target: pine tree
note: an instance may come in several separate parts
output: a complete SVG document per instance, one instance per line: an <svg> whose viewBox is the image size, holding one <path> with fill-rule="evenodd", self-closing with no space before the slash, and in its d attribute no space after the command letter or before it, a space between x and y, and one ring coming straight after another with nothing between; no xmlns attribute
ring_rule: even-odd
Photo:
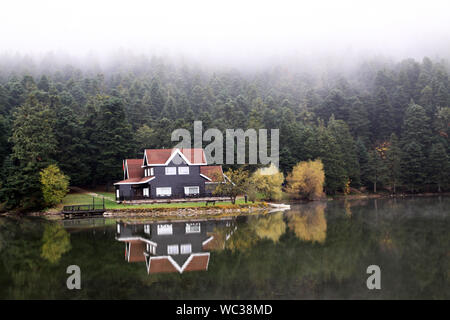
<svg viewBox="0 0 450 320"><path fill-rule="evenodd" d="M434 143L431 148L430 154L428 160L429 175L430 183L437 185L438 192L441 192L441 186L450 184L450 178L449 174L450 166L450 160L444 147L442 143Z"/></svg>
<svg viewBox="0 0 450 320"><path fill-rule="evenodd" d="M356 151L358 159L359 166L360 168L361 184L365 186L368 186L369 182L369 156L367 150L364 143L361 138L358 138L356 142Z"/></svg>
<svg viewBox="0 0 450 320"><path fill-rule="evenodd" d="M378 141L383 141L389 137L394 130L394 122L392 105L391 104L385 88L381 86L377 91L375 98L375 105L372 114L373 121L372 122L372 131Z"/></svg>
<svg viewBox="0 0 450 320"><path fill-rule="evenodd" d="M123 159L127 158L134 148L131 127L127 120L124 109L122 100L116 97L104 97L100 103L98 112L96 112L95 129L90 138L91 142L95 144L95 149L97 152L95 159L97 165L93 174L94 184L110 182L121 177L122 171L121 163Z"/></svg>
<svg viewBox="0 0 450 320"><path fill-rule="evenodd" d="M160 114L163 110L165 103L162 92L161 91L160 84L159 80L156 78L152 81L150 89L151 110L150 110L152 114L154 114L153 118L154 118Z"/></svg>
<svg viewBox="0 0 450 320"><path fill-rule="evenodd" d="M427 149L429 145L431 135L430 122L425 110L422 106L412 103L411 103L407 109L404 117L402 141L401 140L402 158L401 168L402 174L402 180L405 186L412 192L420 190L426 182L426 171L427 165L426 160L428 151Z"/></svg>
<svg viewBox="0 0 450 320"><path fill-rule="evenodd" d="M401 163L402 177L403 183L409 188L410 192L416 192L422 187L425 182L425 162L426 158L424 155L423 148L421 144L414 140L412 140L406 143L405 143L402 149L402 153L403 155Z"/></svg>
<svg viewBox="0 0 450 320"><path fill-rule="evenodd" d="M334 137L340 147L344 162L344 166L346 173L350 180L351 185L355 187L360 187L360 169L356 151L355 143L353 138L351 135L347 125L344 121L340 120L335 120L332 116L328 123L328 129Z"/></svg>
<svg viewBox="0 0 450 320"><path fill-rule="evenodd" d="M401 173L401 150L399 141L394 132L390 138L389 146L386 153L387 167L388 172L387 176L393 192L395 194L400 181Z"/></svg>
<svg viewBox="0 0 450 320"><path fill-rule="evenodd" d="M55 135L57 142L57 151L55 157L62 172L70 177L70 180L73 185L83 185L89 178L90 172L89 167L90 159L88 156L87 149L89 144L87 140L85 140L81 125L74 114L68 106L62 106L58 103L56 108L54 110L56 116L55 127Z"/></svg>
<svg viewBox="0 0 450 320"><path fill-rule="evenodd" d="M363 139L368 139L369 135L370 126L370 122L368 116L368 112L366 108L358 98L356 98L353 103L349 111L349 117L347 122L351 132L354 137L360 137Z"/></svg>
<svg viewBox="0 0 450 320"><path fill-rule="evenodd" d="M18 108L14 115L14 119L11 139L12 147L11 161L7 164L8 168L8 175L5 183L3 187L3 193L10 207L21 207L25 209L39 208L44 205L39 180L39 171L47 166L52 162L56 151L57 143L54 132L54 116L48 105L41 104L34 95L30 95L24 104Z"/></svg>
<svg viewBox="0 0 450 320"><path fill-rule="evenodd" d="M375 149L368 152L368 163L367 167L368 167L367 177L368 181L372 183L373 187L373 191L375 194L378 190L380 185L386 182L387 176L387 169L386 162L383 155L376 147Z"/></svg>
<svg viewBox="0 0 450 320"><path fill-rule="evenodd" d="M310 151L308 159L319 159L323 162L325 174L325 187L328 193L334 194L339 191L343 191L349 179L348 175L346 173L344 156L335 138L328 129L324 126L322 121L315 130L314 134L308 138L305 144L305 148Z"/></svg>
<svg viewBox="0 0 450 320"><path fill-rule="evenodd" d="M50 84L48 79L46 75L42 75L37 85L38 89L47 92L49 92L50 88Z"/></svg>

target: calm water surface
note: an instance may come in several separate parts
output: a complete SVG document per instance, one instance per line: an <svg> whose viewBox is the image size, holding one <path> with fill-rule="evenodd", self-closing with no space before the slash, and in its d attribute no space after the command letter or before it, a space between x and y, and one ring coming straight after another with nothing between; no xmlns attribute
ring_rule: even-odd
<svg viewBox="0 0 450 320"><path fill-rule="evenodd" d="M0 299L7 299L270 299L450 299L450 197L444 197L402 199L342 201L331 201L327 203L293 204L292 210L256 216L208 220L196 220L173 222L139 220L118 223L114 220L104 219L51 222L39 219L22 219L0 218ZM81 269L81 290L68 290L66 286L66 267L77 264ZM366 283L368 276L366 270L369 265L378 265L381 269L381 290L367 290Z"/></svg>

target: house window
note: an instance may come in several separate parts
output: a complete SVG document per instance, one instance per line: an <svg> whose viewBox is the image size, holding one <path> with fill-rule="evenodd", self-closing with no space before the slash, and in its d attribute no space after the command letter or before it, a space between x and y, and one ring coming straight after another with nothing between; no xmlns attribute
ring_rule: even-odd
<svg viewBox="0 0 450 320"><path fill-rule="evenodd" d="M184 187L185 196L186 195L195 195L199 194L199 187L197 186L187 186L189 187Z"/></svg>
<svg viewBox="0 0 450 320"><path fill-rule="evenodd" d="M192 248L191 244L184 244L180 245L180 250L181 254L190 254L192 252Z"/></svg>
<svg viewBox="0 0 450 320"><path fill-rule="evenodd" d="M144 169L144 176L147 177L147 169Z"/></svg>
<svg viewBox="0 0 450 320"><path fill-rule="evenodd" d="M120 224L117 224L117 233L120 234Z"/></svg>
<svg viewBox="0 0 450 320"><path fill-rule="evenodd" d="M157 226L157 234L160 235L172 235L173 230L172 229L172 224L161 224Z"/></svg>
<svg viewBox="0 0 450 320"><path fill-rule="evenodd" d="M178 174L181 175L189 175L189 167L178 167Z"/></svg>
<svg viewBox="0 0 450 320"><path fill-rule="evenodd" d="M118 188L116 191L116 198L120 198L120 191Z"/></svg>
<svg viewBox="0 0 450 320"><path fill-rule="evenodd" d="M149 188L144 188L143 191L143 196L145 197L149 197Z"/></svg>
<svg viewBox="0 0 450 320"><path fill-rule="evenodd" d="M171 196L171 189L172 191L171 187L163 187L159 188L156 188L156 195L159 196Z"/></svg>
<svg viewBox="0 0 450 320"><path fill-rule="evenodd" d="M165 170L165 174L168 175L176 175L176 167L166 167Z"/></svg>
<svg viewBox="0 0 450 320"><path fill-rule="evenodd" d="M167 250L169 255L178 255L179 253L179 248L177 244L173 245L169 245L167 246Z"/></svg>
<svg viewBox="0 0 450 320"><path fill-rule="evenodd" d="M150 176L154 176L154 168L150 168L149 170L149 174Z"/></svg>
<svg viewBox="0 0 450 320"><path fill-rule="evenodd" d="M186 233L200 233L201 230L200 223L186 223L186 225L185 229Z"/></svg>
<svg viewBox="0 0 450 320"><path fill-rule="evenodd" d="M144 225L144 233L149 234L150 234L150 225Z"/></svg>
<svg viewBox="0 0 450 320"><path fill-rule="evenodd" d="M146 245L146 250L147 252L155 255L156 253L156 251L155 246L148 243Z"/></svg>

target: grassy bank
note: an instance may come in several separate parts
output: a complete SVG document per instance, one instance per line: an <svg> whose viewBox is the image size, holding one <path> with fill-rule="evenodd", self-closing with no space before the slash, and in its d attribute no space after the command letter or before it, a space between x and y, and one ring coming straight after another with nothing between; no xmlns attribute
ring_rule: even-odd
<svg viewBox="0 0 450 320"><path fill-rule="evenodd" d="M175 203L140 204L133 205L129 204L117 203L109 199L114 199L114 193L100 192L95 193L99 196L94 197L88 193L70 193L66 195L61 204L54 208L52 208L52 211L61 211L62 207L66 205L75 205L92 204L94 198L95 204L102 204L104 196L105 206L106 210L117 210L124 209L122 210L137 209L166 209L189 208L202 208L221 207L238 208L242 205L253 205L250 203L245 204L244 198L238 198L234 205L229 201L218 201L213 207L210 203L207 207L205 202L197 202Z"/></svg>

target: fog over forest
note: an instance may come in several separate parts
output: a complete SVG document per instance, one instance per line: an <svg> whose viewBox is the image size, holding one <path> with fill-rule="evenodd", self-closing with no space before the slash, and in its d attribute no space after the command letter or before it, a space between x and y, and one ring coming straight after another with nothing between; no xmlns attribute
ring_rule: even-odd
<svg viewBox="0 0 450 320"><path fill-rule="evenodd" d="M280 170L286 176L299 161L322 159L325 171L325 191L329 194L344 193L348 190L397 193L440 192L449 190L450 57L450 5L448 1L379 1L368 4L361 1L317 1L300 4L287 1L226 1L168 1L164 2L128 1L18 1L3 4L0 13L0 207L34 209L43 207L38 172L50 164L57 164L75 186L110 186L122 176L122 159L142 156L143 148L171 148L170 132L178 127L192 130L193 120L202 120L204 128L276 128L280 129ZM249 166L245 169L253 172L257 166Z"/></svg>
<svg viewBox="0 0 450 320"><path fill-rule="evenodd" d="M50 52L57 55L59 60L70 57L67 62L73 62L73 58L82 62L95 56L100 64L106 64L109 57L121 50L149 56L157 55L180 56L199 62L240 67L249 66L260 67L287 61L302 61L319 57L323 59L336 58L348 63L362 57L381 56L397 59L412 58L421 59L424 55L431 58L446 57L450 54L450 23L448 17L450 5L446 0L416 1L393 1L383 0L372 2L350 0L334 1L323 0L317 1L206 1L148 1L134 0L126 1L66 1L46 0L38 1L19 0L3 4L0 13L1 39L0 52L12 55L19 54L44 57Z"/></svg>

